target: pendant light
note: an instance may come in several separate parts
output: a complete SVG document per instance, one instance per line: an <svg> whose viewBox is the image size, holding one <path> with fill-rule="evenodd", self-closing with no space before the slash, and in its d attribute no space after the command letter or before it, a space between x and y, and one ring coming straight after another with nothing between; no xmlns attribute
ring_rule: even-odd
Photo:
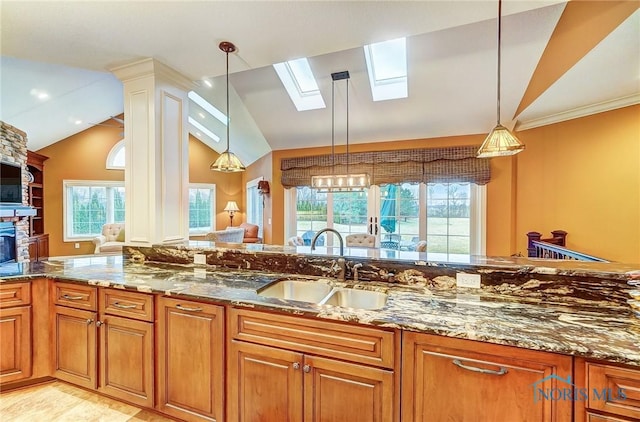
<svg viewBox="0 0 640 422"><path fill-rule="evenodd" d="M500 124L500 96L501 74L501 5L502 1L498 0L498 43L497 87L497 125L489 134L477 152L477 158L486 158L513 155L525 150L525 145L520 142L507 128Z"/></svg>
<svg viewBox="0 0 640 422"><path fill-rule="evenodd" d="M348 71L331 73L332 79L332 137L331 160L331 174L312 176L311 181L311 187L315 189L319 192L361 192L370 187L370 179L368 173L363 173L353 174L349 172L349 80L350 76ZM347 174L335 175L335 155L334 151L335 139L335 84L337 80L346 80L346 154L347 164L346 166Z"/></svg>
<svg viewBox="0 0 640 422"><path fill-rule="evenodd" d="M228 41L224 41L219 44L219 49L226 53L226 103L227 125L227 148L215 161L210 167L211 170L223 172L239 172L247 170L240 160L235 154L231 152L229 147L230 143L230 125L229 88L229 53L235 52L236 48L234 44Z"/></svg>

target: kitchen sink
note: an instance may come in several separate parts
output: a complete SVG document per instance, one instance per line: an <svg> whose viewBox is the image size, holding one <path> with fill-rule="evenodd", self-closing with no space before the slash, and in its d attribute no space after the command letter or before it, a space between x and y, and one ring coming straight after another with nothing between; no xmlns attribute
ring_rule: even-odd
<svg viewBox="0 0 640 422"><path fill-rule="evenodd" d="M314 303L318 303L330 293L332 288L329 284L318 282L314 282L306 280L279 280L258 291L258 294L262 296L288 300L293 300Z"/></svg>
<svg viewBox="0 0 640 422"><path fill-rule="evenodd" d="M387 294L379 292L346 288L336 288L328 298L320 303L320 304L369 310L380 309L386 304Z"/></svg>

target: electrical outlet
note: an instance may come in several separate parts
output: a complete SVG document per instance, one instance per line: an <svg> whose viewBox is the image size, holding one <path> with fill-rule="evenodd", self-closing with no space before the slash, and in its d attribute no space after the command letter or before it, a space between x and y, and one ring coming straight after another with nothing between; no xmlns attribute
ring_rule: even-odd
<svg viewBox="0 0 640 422"><path fill-rule="evenodd" d="M476 288L481 288L481 274L474 274L462 273L458 272L456 275L456 283L457 287Z"/></svg>
<svg viewBox="0 0 640 422"><path fill-rule="evenodd" d="M75 249L79 249L80 248L80 244L79 243L75 243L74 245Z"/></svg>
<svg viewBox="0 0 640 422"><path fill-rule="evenodd" d="M194 264L206 264L206 256L205 254L197 253L195 254L194 255Z"/></svg>
<svg viewBox="0 0 640 422"><path fill-rule="evenodd" d="M207 273L206 269L202 268L194 268L194 275L197 279L198 278L206 279L207 275Z"/></svg>
<svg viewBox="0 0 640 422"><path fill-rule="evenodd" d="M272 222L271 218L268 218L268 225L271 225L272 223Z"/></svg>

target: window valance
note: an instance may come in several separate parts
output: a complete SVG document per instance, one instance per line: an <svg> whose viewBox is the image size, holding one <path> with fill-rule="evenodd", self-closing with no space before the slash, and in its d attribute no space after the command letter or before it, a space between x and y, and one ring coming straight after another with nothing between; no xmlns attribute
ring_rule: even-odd
<svg viewBox="0 0 640 422"><path fill-rule="evenodd" d="M477 146L461 146L457 147L412 149L385 151L349 153L349 173L366 173L370 174L372 184L379 185L401 183L471 182L481 185L488 183L490 179L490 171L489 160L476 158ZM281 182L285 188L310 185L312 175L342 174L347 174L347 154L335 154L335 165L332 170L332 154L282 159L281 164L282 175Z"/></svg>

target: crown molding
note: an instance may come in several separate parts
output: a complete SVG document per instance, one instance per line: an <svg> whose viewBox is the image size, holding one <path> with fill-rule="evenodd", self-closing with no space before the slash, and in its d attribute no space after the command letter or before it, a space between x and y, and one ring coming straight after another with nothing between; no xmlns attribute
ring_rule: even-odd
<svg viewBox="0 0 640 422"><path fill-rule="evenodd" d="M640 93L636 93L631 95L586 106L581 107L555 114L531 120L520 122L516 125L516 131L521 131L552 124L574 119L621 108L637 104L640 104Z"/></svg>

